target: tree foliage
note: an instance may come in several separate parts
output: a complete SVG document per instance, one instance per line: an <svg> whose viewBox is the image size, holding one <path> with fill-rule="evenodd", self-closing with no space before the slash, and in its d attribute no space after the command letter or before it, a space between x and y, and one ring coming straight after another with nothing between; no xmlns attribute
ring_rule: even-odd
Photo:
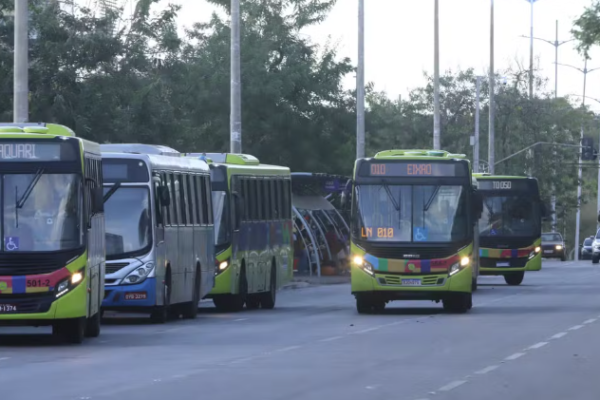
<svg viewBox="0 0 600 400"><path fill-rule="evenodd" d="M37 0L31 2L30 79L30 120L56 122L70 126L81 136L100 142L138 142L166 144L182 151L227 151L229 147L230 59L229 19L216 12L207 23L197 23L181 36L175 23L180 7L162 3L158 0L139 0L132 21L121 21L119 12L100 17L88 9L79 9L75 15ZM312 171L351 174L355 155L356 95L342 87L342 79L355 71L349 59L339 57L335 47L314 44L301 30L325 19L336 0L244 0L241 9L242 123L244 152L256 155L263 162L287 165L294 171ZM544 80L536 76L536 98L530 99L527 94L527 72L516 68L505 72L510 78L508 84L498 88L496 99L495 142L496 172L506 174L530 174L538 178L545 199L549 200L552 184L556 187L562 221L570 221L576 204L577 148L540 145L507 160L503 159L536 142L553 142L577 146L582 125L586 131L595 130L590 112L576 108L565 98L556 99L544 93ZM367 155L388 148L430 148L432 144L433 118L433 88L431 76L425 75L424 86L414 90L405 99L392 99L369 84L367 91ZM476 75L470 70L449 71L441 77L441 127L443 148L472 156L470 137L474 131ZM0 120L12 120L13 25L11 19L0 17ZM576 23L583 50L599 41L599 2L595 2ZM483 79L481 87L480 136L481 160L487 161L489 104L487 79ZM584 201L592 200L597 170L585 169ZM208 0L228 15L230 0ZM0 0L0 14L12 9L12 0Z"/></svg>

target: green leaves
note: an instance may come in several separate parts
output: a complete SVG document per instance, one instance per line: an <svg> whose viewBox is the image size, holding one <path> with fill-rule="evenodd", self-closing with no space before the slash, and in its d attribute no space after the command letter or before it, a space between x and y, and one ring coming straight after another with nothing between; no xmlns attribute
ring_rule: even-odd
<svg viewBox="0 0 600 400"><path fill-rule="evenodd" d="M584 13L579 18L575 20L572 33L578 42L578 49L585 57L589 59L589 50L592 46L600 44L600 1L594 0L594 3L590 6L585 8Z"/></svg>

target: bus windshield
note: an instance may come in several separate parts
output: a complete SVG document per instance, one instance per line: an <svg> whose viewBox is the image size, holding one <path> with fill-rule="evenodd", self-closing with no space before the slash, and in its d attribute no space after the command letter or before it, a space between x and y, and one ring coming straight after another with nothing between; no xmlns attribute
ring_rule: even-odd
<svg viewBox="0 0 600 400"><path fill-rule="evenodd" d="M2 244L2 251L21 251L25 252L40 251L54 251L75 249L81 247L83 242L83 236L81 212L82 207L81 194L81 178L76 174L63 174L45 173L41 170L34 174L4 174L2 181L3 205L3 222L2 226L4 240Z"/></svg>
<svg viewBox="0 0 600 400"><path fill-rule="evenodd" d="M464 187L457 185L448 186L420 185L387 185L360 185L356 187L356 221L354 234L356 238L369 241L382 242L455 242L465 240L468 236L468 227L466 195L466 191Z"/></svg>
<svg viewBox="0 0 600 400"><path fill-rule="evenodd" d="M230 242L229 205L229 197L225 191L212 191L212 200L214 216L214 223L215 245L227 244Z"/></svg>
<svg viewBox="0 0 600 400"><path fill-rule="evenodd" d="M115 259L131 257L149 251L152 241L152 228L149 191L148 187L127 187L121 186L108 199L105 204L106 259ZM105 195L111 187L104 187Z"/></svg>
<svg viewBox="0 0 600 400"><path fill-rule="evenodd" d="M480 236L489 237L499 236L504 237L508 236L517 237L529 237L539 235L541 227L541 221L539 211L535 201L531 194L523 193L525 194L505 195L488 195L484 194L483 202L484 206L482 215L479 221L479 230Z"/></svg>

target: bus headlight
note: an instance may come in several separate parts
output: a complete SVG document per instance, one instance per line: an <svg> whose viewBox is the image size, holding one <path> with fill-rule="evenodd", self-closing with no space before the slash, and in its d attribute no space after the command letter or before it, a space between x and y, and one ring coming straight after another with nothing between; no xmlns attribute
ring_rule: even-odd
<svg viewBox="0 0 600 400"><path fill-rule="evenodd" d="M541 251L541 247L539 246L538 245L535 249L535 253L540 253Z"/></svg>
<svg viewBox="0 0 600 400"><path fill-rule="evenodd" d="M217 275L225 271L231 264L230 265L230 260L228 257L228 259L221 261L215 260L215 274Z"/></svg>
<svg viewBox="0 0 600 400"><path fill-rule="evenodd" d="M63 280L59 282L56 286L55 290L55 294L56 298L60 297L76 287L82 282L85 276L85 268L82 269L73 273L70 277Z"/></svg>
<svg viewBox="0 0 600 400"><path fill-rule="evenodd" d="M538 246L537 246L534 251L530 252L528 259L530 260L534 258L539 252L540 254L541 248Z"/></svg>
<svg viewBox="0 0 600 400"><path fill-rule="evenodd" d="M137 284L141 283L146 280L146 279L151 273L154 269L154 264L150 262L136 268L132 271L123 279L122 284Z"/></svg>
<svg viewBox="0 0 600 400"><path fill-rule="evenodd" d="M362 270L372 276L374 275L374 270L371 264L365 260L362 256L358 255L354 256L352 260L354 264L361 268Z"/></svg>
<svg viewBox="0 0 600 400"><path fill-rule="evenodd" d="M461 258L459 262L457 262L452 265L451 266L449 270L449 276L452 276L469 265L471 261L470 259L471 258L466 256Z"/></svg>

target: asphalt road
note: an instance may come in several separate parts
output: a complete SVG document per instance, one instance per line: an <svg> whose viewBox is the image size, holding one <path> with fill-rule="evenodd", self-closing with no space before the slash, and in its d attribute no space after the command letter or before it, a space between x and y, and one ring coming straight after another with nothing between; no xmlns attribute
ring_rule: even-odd
<svg viewBox="0 0 600 400"><path fill-rule="evenodd" d="M482 277L472 311L464 316L442 313L441 305L429 302L392 302L383 315L357 315L348 285L323 286L279 292L277 309L220 314L209 308L204 309L195 321L175 321L165 325L150 325L146 319L119 318L106 321L100 338L87 341L81 346L57 345L39 329L0 328L0 399L5 400L59 399L196 400L260 400L388 399L401 400L526 400L597 400L600 396L600 267L584 260L580 263L545 261L541 272L527 274L521 287L507 287L502 278Z"/></svg>

